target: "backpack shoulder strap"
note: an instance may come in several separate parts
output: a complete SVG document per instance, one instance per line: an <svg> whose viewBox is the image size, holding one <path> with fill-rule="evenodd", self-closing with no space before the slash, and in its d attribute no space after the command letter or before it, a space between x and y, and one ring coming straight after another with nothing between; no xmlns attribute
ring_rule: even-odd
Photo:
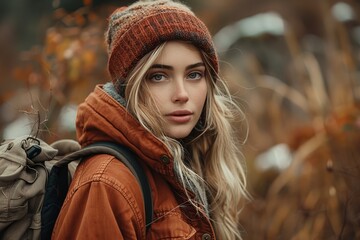
<svg viewBox="0 0 360 240"><path fill-rule="evenodd" d="M65 165L71 162L80 158L88 157L92 155L101 154L108 154L113 156L125 164L126 168L127 166L139 183L141 188L145 206L146 228L148 230L151 224L153 216L153 205L152 201L151 190L148 180L144 171L138 160L138 156L132 151L128 147L110 142L97 142L87 146L82 149L68 155L54 165L60 166Z"/></svg>

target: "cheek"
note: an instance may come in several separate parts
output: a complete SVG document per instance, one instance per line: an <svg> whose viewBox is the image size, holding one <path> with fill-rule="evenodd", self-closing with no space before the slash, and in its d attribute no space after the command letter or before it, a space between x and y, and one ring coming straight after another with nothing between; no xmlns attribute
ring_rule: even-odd
<svg viewBox="0 0 360 240"><path fill-rule="evenodd" d="M200 84L199 88L196 88L193 93L193 98L195 103L197 107L202 109L205 103L207 94L207 84L205 83L201 85Z"/></svg>
<svg viewBox="0 0 360 240"><path fill-rule="evenodd" d="M168 97L167 93L170 92L160 88L152 87L153 88L149 88L148 92L149 91L147 99L145 99L145 105L146 105L150 108L155 111L159 111L157 114L157 115L163 113L163 112L168 104L168 100L169 96Z"/></svg>

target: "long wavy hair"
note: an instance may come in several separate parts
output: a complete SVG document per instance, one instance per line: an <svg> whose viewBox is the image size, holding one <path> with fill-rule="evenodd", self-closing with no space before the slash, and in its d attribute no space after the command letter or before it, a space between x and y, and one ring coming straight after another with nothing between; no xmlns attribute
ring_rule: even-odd
<svg viewBox="0 0 360 240"><path fill-rule="evenodd" d="M215 73L205 52L201 52L206 70L206 79L208 87L207 97L202 115L197 125L186 139L176 140L165 135L162 128L164 121L160 116L157 106L144 80L148 70L162 51L166 43L164 43L148 54L140 61L130 74L126 82L125 96L128 110L137 118L140 124L166 145L174 158L175 170L179 180L183 185L189 201L200 211L206 211L211 220L218 239L241 239L239 223L239 216L245 199L249 199L246 189L246 171L244 165L243 156L239 150L238 131L233 128L232 122L240 119L246 121L244 115L232 98L224 81ZM195 200L190 197L189 190L195 194ZM247 124L244 129L247 136Z"/></svg>

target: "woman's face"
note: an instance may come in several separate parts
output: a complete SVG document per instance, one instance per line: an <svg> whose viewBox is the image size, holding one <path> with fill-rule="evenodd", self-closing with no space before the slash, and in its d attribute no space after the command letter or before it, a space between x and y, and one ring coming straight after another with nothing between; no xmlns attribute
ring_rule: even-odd
<svg viewBox="0 0 360 240"><path fill-rule="evenodd" d="M207 91L207 85L205 75L205 66L200 53L197 48L190 44L178 41L170 41L165 45L163 50L146 73L145 78L150 93L153 97L159 109L161 116L165 121L163 128L166 135L176 139L181 139L189 135L192 130L195 126L199 119L206 99Z"/></svg>

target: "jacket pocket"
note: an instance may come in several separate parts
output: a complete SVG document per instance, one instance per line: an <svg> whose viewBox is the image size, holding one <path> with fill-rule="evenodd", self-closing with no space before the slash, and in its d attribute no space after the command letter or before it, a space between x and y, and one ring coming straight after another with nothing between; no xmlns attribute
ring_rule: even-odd
<svg viewBox="0 0 360 240"><path fill-rule="evenodd" d="M147 239L155 239L159 240L172 239L191 239L195 235L196 231L191 225L184 221L179 213L166 213L161 215L156 214L154 215L158 215L154 220L154 221L151 225L149 233L147 235Z"/></svg>

